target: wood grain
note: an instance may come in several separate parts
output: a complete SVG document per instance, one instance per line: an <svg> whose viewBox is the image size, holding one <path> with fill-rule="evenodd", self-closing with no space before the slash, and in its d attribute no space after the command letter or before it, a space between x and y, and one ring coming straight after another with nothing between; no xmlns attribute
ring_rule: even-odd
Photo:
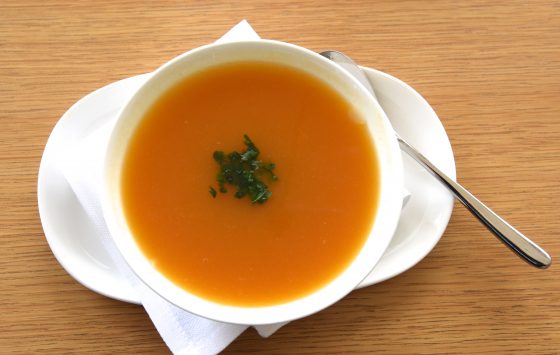
<svg viewBox="0 0 560 355"><path fill-rule="evenodd" d="M560 1L430 1L402 1L380 2L358 1L247 1L239 3L224 1L166 1L155 3L139 1L5 1L0 2L0 241L0 353L164 353L169 352L141 307L104 298L80 286L58 265L44 238L37 210L36 195L37 172L42 151L53 125L71 104L85 94L112 81L153 70L168 59L190 48L211 42L245 17L263 37L296 43L314 50L339 49L354 57L361 64L383 70L410 83L433 105L449 134L455 154L459 179L484 201L556 256L560 255L560 141ZM227 349L226 353L419 353L470 354L477 353L560 354L560 271L556 264L544 272L526 266L489 235L465 210L457 205L446 233L432 253L412 270L381 284L355 292L323 312L290 324L266 340L249 329Z"/></svg>

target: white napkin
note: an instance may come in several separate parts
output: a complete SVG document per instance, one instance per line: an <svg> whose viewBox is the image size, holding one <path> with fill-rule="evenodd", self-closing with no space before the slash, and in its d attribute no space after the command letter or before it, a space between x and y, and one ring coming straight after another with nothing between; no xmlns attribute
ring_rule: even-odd
<svg viewBox="0 0 560 355"><path fill-rule="evenodd" d="M123 277L135 288L144 307L158 331L169 348L174 354L216 354L224 349L248 327L244 325L231 324L214 321L194 315L179 308L163 299L140 281L128 266L117 249L110 235L104 220L99 199L104 157L109 137L115 123L116 117L114 117L89 135L60 160L60 168L82 206L94 224L99 237ZM259 39L260 38L247 22L243 20L216 42ZM268 337L288 322L268 325L254 326L261 336ZM405 190L403 196L403 206L411 195Z"/></svg>
<svg viewBox="0 0 560 355"><path fill-rule="evenodd" d="M87 214L95 224L100 240L112 258L121 274L133 286L140 296L141 302L169 349L175 354L215 354L220 352L244 331L248 326L213 321L194 315L179 308L163 299L140 281L130 269L117 249L110 235L102 215L101 205L99 200L103 159L109 137L115 122L115 118L90 134L65 156L60 158L61 169L68 182ZM242 21L223 36L218 42L241 40L259 39L259 37L246 21ZM261 336L267 337L286 323L282 323L255 327Z"/></svg>

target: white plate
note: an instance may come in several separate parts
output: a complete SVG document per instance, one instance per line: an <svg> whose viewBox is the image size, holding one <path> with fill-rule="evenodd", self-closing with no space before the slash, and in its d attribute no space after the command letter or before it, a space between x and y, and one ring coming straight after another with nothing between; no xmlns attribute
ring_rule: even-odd
<svg viewBox="0 0 560 355"><path fill-rule="evenodd" d="M132 303L139 303L139 298L118 272L109 255L94 233L94 228L62 174L58 165L64 153L87 135L110 119L151 74L144 74L119 81L92 92L75 103L61 118L51 133L43 154L38 177L38 206L45 235L56 258L69 274L86 287L108 297ZM398 275L416 264L430 252L439 240L447 225L453 208L453 197L445 188L407 156L404 156L405 185L412 196L404 209L394 238L386 252L375 268L358 287L365 287ZM447 135L437 116L425 100L413 89L398 79L378 71L365 69L373 83L380 102L396 130L451 177L455 177L454 159Z"/></svg>

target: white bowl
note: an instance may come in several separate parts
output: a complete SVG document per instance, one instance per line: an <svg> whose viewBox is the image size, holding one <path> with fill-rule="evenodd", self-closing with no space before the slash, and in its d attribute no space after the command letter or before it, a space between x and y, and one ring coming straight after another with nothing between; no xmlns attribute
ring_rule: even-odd
<svg viewBox="0 0 560 355"><path fill-rule="evenodd" d="M110 232L118 248L131 268L144 283L166 300L187 311L207 318L230 323L254 325L277 323L300 318L324 309L346 295L364 279L377 263L388 246L398 222L401 208L403 180L401 154L392 128L382 109L361 84L334 63L307 49L290 44L275 41L259 40L207 45L190 51L173 59L158 69L135 94L118 115L118 120L110 139L105 164L102 201L104 216ZM193 74L210 67L238 61L262 61L287 65L304 71L318 78L339 92L353 107L360 117L366 120L376 149L380 170L380 195L378 208L370 234L360 252L346 269L327 285L304 297L287 303L261 307L240 307L221 304L201 298L176 285L159 272L145 256L137 244L127 224L123 211L120 189L121 171L128 143L144 114L159 97L176 83Z"/></svg>

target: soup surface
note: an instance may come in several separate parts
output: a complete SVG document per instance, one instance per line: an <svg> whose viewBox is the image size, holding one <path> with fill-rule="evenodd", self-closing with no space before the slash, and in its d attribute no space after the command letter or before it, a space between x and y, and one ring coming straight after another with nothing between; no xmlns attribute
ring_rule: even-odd
<svg viewBox="0 0 560 355"><path fill-rule="evenodd" d="M299 70L275 64L255 62L244 62L214 67L184 80L164 94L146 114L136 130L126 152L122 180L122 200L127 222L141 249L159 271L179 286L203 298L223 304L242 306L263 306L284 303L309 294L331 281L347 267L360 250L369 233L378 202L379 177L375 151L365 122L359 120L342 97L319 80ZM216 149L227 152L244 150L243 134L248 134L261 152L259 159L275 163L278 180L273 183L264 179L273 195L264 204L252 204L248 198L238 199L233 196L234 188L213 198L209 191L210 186L217 188L216 177L219 167L211 156Z"/></svg>

